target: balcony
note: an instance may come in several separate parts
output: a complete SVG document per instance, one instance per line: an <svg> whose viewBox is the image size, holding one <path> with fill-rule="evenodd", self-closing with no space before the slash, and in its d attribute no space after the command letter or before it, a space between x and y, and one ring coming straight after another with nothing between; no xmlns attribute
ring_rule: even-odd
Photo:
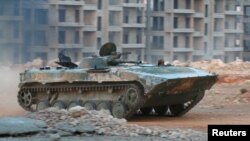
<svg viewBox="0 0 250 141"><path fill-rule="evenodd" d="M194 13L194 18L204 18L204 13L199 12L195 12L197 13Z"/></svg>
<svg viewBox="0 0 250 141"><path fill-rule="evenodd" d="M123 23L123 27L130 28L145 28L145 23Z"/></svg>
<svg viewBox="0 0 250 141"><path fill-rule="evenodd" d="M126 44L122 44L122 48L145 48L145 44L139 43L130 43Z"/></svg>
<svg viewBox="0 0 250 141"><path fill-rule="evenodd" d="M7 16L3 15L5 16L0 16L0 21L21 21L22 19L22 17L20 16Z"/></svg>
<svg viewBox="0 0 250 141"><path fill-rule="evenodd" d="M22 39L20 38L16 39L0 39L0 44L22 44Z"/></svg>
<svg viewBox="0 0 250 141"><path fill-rule="evenodd" d="M69 22L60 22L59 21L58 26L65 27L82 27L85 25L83 23Z"/></svg>
<svg viewBox="0 0 250 141"><path fill-rule="evenodd" d="M224 29L225 33L243 33L243 29Z"/></svg>
<svg viewBox="0 0 250 141"><path fill-rule="evenodd" d="M144 4L142 3L123 3L123 7L136 8L141 8L139 7L143 8L144 6Z"/></svg>
<svg viewBox="0 0 250 141"><path fill-rule="evenodd" d="M193 33L194 31L194 29L192 28L175 28L174 27L173 32L178 33Z"/></svg>
<svg viewBox="0 0 250 141"><path fill-rule="evenodd" d="M194 38L195 37L202 37L204 34L202 32L196 31L193 33Z"/></svg>
<svg viewBox="0 0 250 141"><path fill-rule="evenodd" d="M84 1L80 1L70 0L66 1L56 0L49 0L49 4L53 5L57 5L72 6L83 6L85 4Z"/></svg>
<svg viewBox="0 0 250 141"><path fill-rule="evenodd" d="M223 37L224 35L224 33L222 32L218 32L214 31L213 35L217 37L220 36L218 37Z"/></svg>
<svg viewBox="0 0 250 141"><path fill-rule="evenodd" d="M214 13L213 17L216 18L224 18L224 14L222 13Z"/></svg>
<svg viewBox="0 0 250 141"><path fill-rule="evenodd" d="M120 26L109 26L109 31L122 31L122 27Z"/></svg>
<svg viewBox="0 0 250 141"><path fill-rule="evenodd" d="M85 25L84 27L84 31L96 31L97 29L98 28L94 25Z"/></svg>
<svg viewBox="0 0 250 141"><path fill-rule="evenodd" d="M165 16L165 13L161 11L152 11L150 12L151 16Z"/></svg>
<svg viewBox="0 0 250 141"><path fill-rule="evenodd" d="M166 12L170 13L183 14L193 14L196 12L192 9L174 9L170 11L167 10Z"/></svg>
<svg viewBox="0 0 250 141"><path fill-rule="evenodd" d="M173 48L173 52L192 52L194 50L191 48L187 48L183 47L185 48L181 47L183 48L179 47L177 48Z"/></svg>
<svg viewBox="0 0 250 141"><path fill-rule="evenodd" d="M87 45L89 46L85 45L84 44L83 50L87 52L87 53L90 52L94 52L92 53L96 52L96 45L91 45L93 46Z"/></svg>
<svg viewBox="0 0 250 141"><path fill-rule="evenodd" d="M244 50L243 47L226 47L225 46L224 51L228 52L232 52L239 51L239 52Z"/></svg>
<svg viewBox="0 0 250 141"><path fill-rule="evenodd" d="M55 44L50 46L52 47L50 48L62 48L73 49L71 48L78 49L83 48L83 45L81 44Z"/></svg>
<svg viewBox="0 0 250 141"><path fill-rule="evenodd" d="M243 12L242 11L238 11L229 10L225 11L225 14L228 15L243 15Z"/></svg>
<svg viewBox="0 0 250 141"><path fill-rule="evenodd" d="M204 55L205 55L204 50L194 50L193 53L193 55L199 55L197 56Z"/></svg>
<svg viewBox="0 0 250 141"><path fill-rule="evenodd" d="M213 50L213 55L224 55L224 51L222 50Z"/></svg>
<svg viewBox="0 0 250 141"><path fill-rule="evenodd" d="M94 4L87 4L84 6L84 10L88 10L95 11L97 10L97 6Z"/></svg>
<svg viewBox="0 0 250 141"><path fill-rule="evenodd" d="M122 6L118 5L110 5L109 8L110 11L122 11L123 7L122 9Z"/></svg>

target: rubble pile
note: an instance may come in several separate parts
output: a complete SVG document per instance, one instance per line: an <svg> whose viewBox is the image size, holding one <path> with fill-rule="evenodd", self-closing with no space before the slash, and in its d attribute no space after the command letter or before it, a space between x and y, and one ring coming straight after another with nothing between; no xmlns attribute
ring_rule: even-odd
<svg viewBox="0 0 250 141"><path fill-rule="evenodd" d="M231 74L248 74L250 70L250 62L239 60L241 59L237 59L236 61L228 63L224 63L222 60L218 59L214 59L209 61L205 60L193 62L190 62L186 63L178 61L173 61L173 65L180 66L188 66L202 69L210 72L214 72L220 75Z"/></svg>
<svg viewBox="0 0 250 141"><path fill-rule="evenodd" d="M64 109L60 110L56 108L51 108L33 113L28 113L27 117L34 119L45 121L50 128L54 128L72 132L80 132L88 130L88 132L92 132L101 135L107 135L128 136L148 135L155 136L164 136L164 132L165 130L158 128L148 128L132 124L128 124L126 120L124 119L119 119L115 118L107 111L106 110L96 111L95 110L91 111L86 110L86 108L78 106L70 109L68 111Z"/></svg>
<svg viewBox="0 0 250 141"><path fill-rule="evenodd" d="M173 61L173 63L172 64L176 66L188 66L201 69L206 71L215 73L219 75L219 83L245 83L245 82L250 80L250 73L249 75L250 69L250 62L239 60L241 59L237 59L236 61L228 63L225 63L219 59L215 59L208 61L206 60L194 62L190 62L186 63L178 61Z"/></svg>

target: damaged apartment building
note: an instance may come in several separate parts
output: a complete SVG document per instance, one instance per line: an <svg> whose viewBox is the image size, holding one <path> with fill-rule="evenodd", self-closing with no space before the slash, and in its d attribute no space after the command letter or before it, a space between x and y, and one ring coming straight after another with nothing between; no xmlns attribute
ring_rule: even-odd
<svg viewBox="0 0 250 141"><path fill-rule="evenodd" d="M246 34L243 29L244 13L245 1L237 0L2 0L0 3L0 61L8 61L17 63L29 61L36 58L40 58L46 61L56 58L59 51L65 48L69 56L71 56L73 61L79 61L82 57L86 57L99 53L100 46L108 41L116 43L118 52L132 53L122 57L125 59L144 60L154 64L160 59L171 61L175 60L186 61L209 60L214 58L229 62L239 58L243 58L243 54L248 44Z"/></svg>
<svg viewBox="0 0 250 141"><path fill-rule="evenodd" d="M1 57L0 59L3 63L7 61L17 63L30 61L36 58L40 58L46 61L57 58L58 52L63 49L66 49L67 55L71 56L73 61L78 61L83 57L88 57L94 54L99 54L99 50L102 45L107 42L114 42L117 46L117 51L122 52L129 52L130 58L139 60L143 60L145 47L144 35L145 21L144 9L145 5L142 0L67 0L2 0L0 3L0 45ZM123 58L128 58L126 54ZM18 11L18 14L14 13Z"/></svg>
<svg viewBox="0 0 250 141"><path fill-rule="evenodd" d="M242 25L243 9L242 11L243 1L239 0L154 0L151 4L151 10L149 18L151 19L150 35L151 36L146 53L150 55L151 62L156 62L158 59L163 58L170 61L177 60L184 61L188 61L209 60L214 58L223 60L227 62L233 61L237 58L242 58L243 48L243 29Z"/></svg>

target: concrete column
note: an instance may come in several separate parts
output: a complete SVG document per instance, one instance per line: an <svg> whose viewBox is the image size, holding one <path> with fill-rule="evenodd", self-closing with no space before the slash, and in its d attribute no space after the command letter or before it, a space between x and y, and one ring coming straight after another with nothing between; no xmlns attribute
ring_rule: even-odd
<svg viewBox="0 0 250 141"><path fill-rule="evenodd" d="M102 42L108 42L109 38L108 40L109 34L109 2L107 1L108 2L103 2L103 8L102 12L103 12L101 20L102 24Z"/></svg>

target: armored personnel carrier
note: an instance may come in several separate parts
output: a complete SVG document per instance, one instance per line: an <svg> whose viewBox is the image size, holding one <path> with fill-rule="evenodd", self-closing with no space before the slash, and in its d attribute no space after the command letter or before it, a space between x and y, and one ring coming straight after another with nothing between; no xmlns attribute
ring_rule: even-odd
<svg viewBox="0 0 250 141"><path fill-rule="evenodd" d="M187 67L180 67L169 65L165 66L161 65L144 64L139 61L125 61L120 59L122 54L116 52L116 46L112 43L107 43L100 49L99 56L94 56L82 59L79 65L74 64L69 57L62 52L58 54L60 67L46 67L38 69L29 69L20 74L20 80L18 96L18 102L25 110L32 111L40 110L50 107L57 107L61 109L67 109L79 105L84 106L90 110L96 110L105 109L110 111L112 115L118 118L129 118L136 113L148 114L153 111L154 115L180 116L186 113L200 101L204 97L205 90L210 89L217 79L217 75L193 68Z"/></svg>

